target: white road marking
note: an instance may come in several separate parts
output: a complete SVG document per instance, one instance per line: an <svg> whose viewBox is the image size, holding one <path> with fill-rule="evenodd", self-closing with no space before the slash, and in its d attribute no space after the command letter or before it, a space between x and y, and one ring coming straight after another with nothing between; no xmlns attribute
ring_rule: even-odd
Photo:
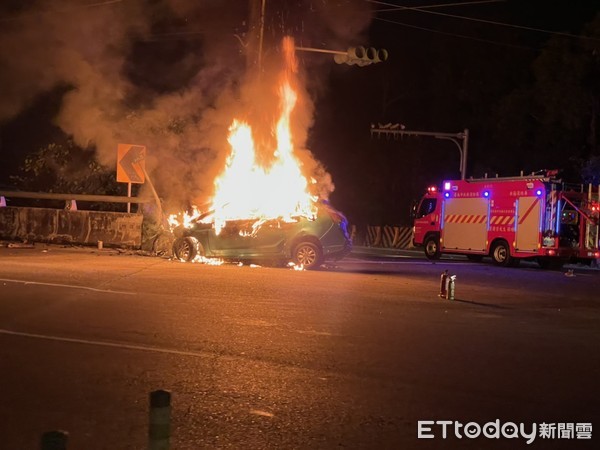
<svg viewBox="0 0 600 450"><path fill-rule="evenodd" d="M135 350L144 351L167 354L201 357L206 358L215 356L215 354L207 352L191 351L185 351L149 346L108 342L92 340L72 338L23 332L13 331L4 329L0 329L0 334L52 341L91 345L129 350ZM224 355L220 355L221 358L226 358L237 359L233 357L228 357Z"/></svg>
<svg viewBox="0 0 600 450"><path fill-rule="evenodd" d="M26 285L36 285L68 288L88 290L95 292L99 292L115 294L136 295L138 294L135 292L131 292L121 291L109 290L94 288L86 286L64 284L52 283L29 281L25 280L5 279L0 278L0 282L19 283Z"/></svg>
<svg viewBox="0 0 600 450"><path fill-rule="evenodd" d="M250 413L253 414L265 417L274 417L274 414L265 411L259 410L250 410Z"/></svg>

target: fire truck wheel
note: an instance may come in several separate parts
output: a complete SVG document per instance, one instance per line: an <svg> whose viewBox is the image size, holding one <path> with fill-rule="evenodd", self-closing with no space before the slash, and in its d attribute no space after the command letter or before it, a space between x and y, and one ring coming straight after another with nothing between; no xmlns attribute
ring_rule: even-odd
<svg viewBox="0 0 600 450"><path fill-rule="evenodd" d="M435 260L439 259L441 255L440 248L439 240L436 236L431 236L426 239L424 246L424 251L427 258L431 260Z"/></svg>
<svg viewBox="0 0 600 450"><path fill-rule="evenodd" d="M194 259L198 254L198 253L202 254L203 252L201 248L201 245L196 238L188 236L189 237L181 237L176 239L173 244L173 252L176 258L182 261L190 261Z"/></svg>
<svg viewBox="0 0 600 450"><path fill-rule="evenodd" d="M304 269L309 270L317 269L322 263L323 252L319 245L311 241L302 241L295 245L292 255L294 263L298 265L302 265Z"/></svg>
<svg viewBox="0 0 600 450"><path fill-rule="evenodd" d="M499 266L508 267L512 265L514 259L510 255L510 250L508 244L504 241L500 241L494 245L491 256L494 264Z"/></svg>

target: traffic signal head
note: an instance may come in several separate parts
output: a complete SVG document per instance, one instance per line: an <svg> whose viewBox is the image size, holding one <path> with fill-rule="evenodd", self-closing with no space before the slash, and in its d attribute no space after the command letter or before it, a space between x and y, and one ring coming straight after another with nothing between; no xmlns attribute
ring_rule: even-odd
<svg viewBox="0 0 600 450"><path fill-rule="evenodd" d="M357 47L350 47L346 54L335 54L334 59L337 64L359 65L360 67L388 60L388 52L384 49L376 49L372 47L366 48L362 46Z"/></svg>

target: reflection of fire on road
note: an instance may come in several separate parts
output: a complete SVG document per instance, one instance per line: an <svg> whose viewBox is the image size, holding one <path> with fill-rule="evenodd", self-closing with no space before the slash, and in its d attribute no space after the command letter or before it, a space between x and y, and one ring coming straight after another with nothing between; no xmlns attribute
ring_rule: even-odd
<svg viewBox="0 0 600 450"><path fill-rule="evenodd" d="M224 171L214 181L215 192L210 204L211 214L203 218L199 210L195 209L190 213L184 213L170 216L169 223L173 227L182 225L188 227L196 220L213 224L217 235L229 220L254 219L253 233L267 220L274 219L291 222L300 217L312 218L316 216L317 209L316 205L317 197L310 194L308 179L303 175L300 162L294 153L294 141L291 130L291 115L298 99L297 94L293 87L296 77L297 64L294 52L294 44L292 38L285 38L283 44L285 66L278 89L280 106L278 118L274 122L274 132L276 140L276 147L272 153L272 160L268 167L258 162L251 124L235 119L230 126L228 139L231 149Z"/></svg>

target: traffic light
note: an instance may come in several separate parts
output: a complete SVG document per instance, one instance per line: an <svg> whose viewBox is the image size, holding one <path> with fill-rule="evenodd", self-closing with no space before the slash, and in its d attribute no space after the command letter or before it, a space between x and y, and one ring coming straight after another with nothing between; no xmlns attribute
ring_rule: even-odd
<svg viewBox="0 0 600 450"><path fill-rule="evenodd" d="M376 49L372 47L366 48L362 46L350 47L346 53L339 53L334 55L334 61L339 64L357 65L361 67L368 65L388 60L388 51L384 49Z"/></svg>

